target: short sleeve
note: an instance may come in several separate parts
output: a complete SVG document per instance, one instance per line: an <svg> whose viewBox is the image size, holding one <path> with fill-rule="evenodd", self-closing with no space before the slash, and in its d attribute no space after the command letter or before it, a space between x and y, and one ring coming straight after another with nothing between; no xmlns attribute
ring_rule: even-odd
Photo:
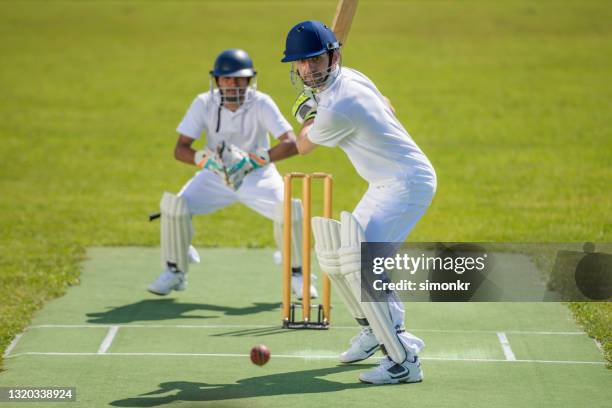
<svg viewBox="0 0 612 408"><path fill-rule="evenodd" d="M199 139L201 134L207 127L205 113L205 103L200 97L196 97L187 111L177 128L177 132L194 139Z"/></svg>
<svg viewBox="0 0 612 408"><path fill-rule="evenodd" d="M308 139L315 144L331 147L335 147L346 137L352 134L355 128L354 123L346 116L342 114L319 106L312 128L308 131Z"/></svg>
<svg viewBox="0 0 612 408"><path fill-rule="evenodd" d="M287 132L293 130L292 126L289 123L284 117L271 97L266 95L261 99L259 112L260 114L260 120L262 125L275 139Z"/></svg>

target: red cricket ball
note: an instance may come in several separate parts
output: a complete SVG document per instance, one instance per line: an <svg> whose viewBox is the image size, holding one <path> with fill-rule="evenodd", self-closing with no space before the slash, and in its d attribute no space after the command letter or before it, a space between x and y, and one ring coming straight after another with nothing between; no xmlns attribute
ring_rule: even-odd
<svg viewBox="0 0 612 408"><path fill-rule="evenodd" d="M256 345L251 349L250 356L252 362L257 365L262 366L268 362L270 358L270 351L267 346L263 345Z"/></svg>

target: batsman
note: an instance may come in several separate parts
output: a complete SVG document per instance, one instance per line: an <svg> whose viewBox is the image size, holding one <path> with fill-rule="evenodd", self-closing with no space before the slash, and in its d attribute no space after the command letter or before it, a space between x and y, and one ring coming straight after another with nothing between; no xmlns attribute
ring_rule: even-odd
<svg viewBox="0 0 612 408"><path fill-rule="evenodd" d="M295 136L291 126L283 116L271 97L256 89L256 73L252 60L245 50L229 48L218 55L210 72L210 89L195 98L176 130L179 134L174 151L174 157L181 162L199 167L199 171L183 187L178 194L164 193L160 204L161 224L161 259L162 271L158 278L147 287L149 291L158 295L166 295L175 290L184 291L190 262L199 262L199 255L191 244L193 235L192 216L198 214L208 214L234 203L239 202L265 217L273 221L275 239L279 248L282 248L283 196L283 181L273 163L297 154ZM293 200L292 205L292 291L300 298L302 293L301 246L302 207L300 200ZM195 150L192 145L204 135L206 139L205 149ZM280 141L271 149L269 134ZM311 297L317 297L316 289L311 286Z"/></svg>
<svg viewBox="0 0 612 408"><path fill-rule="evenodd" d="M297 147L300 154L307 154L317 146L338 147L345 152L358 174L369 183L369 188L352 212L342 211L340 221L316 216L312 221L316 253L322 270L327 273L351 314L363 328L351 341L350 348L340 356L340 362L349 363L363 360L371 356L380 348L386 356L377 367L360 375L360 380L365 383L384 384L420 382L423 376L418 354L424 346L424 341L404 331L404 306L393 291L387 294L386 302L362 302L360 283L360 242L403 242L425 212L433 198L436 188L436 174L430 162L398 120L391 105L369 78L355 70L342 66L341 46L332 30L320 21L304 21L294 26L288 33L282 62L291 63L291 79L304 89L291 110L302 126L297 138Z"/></svg>

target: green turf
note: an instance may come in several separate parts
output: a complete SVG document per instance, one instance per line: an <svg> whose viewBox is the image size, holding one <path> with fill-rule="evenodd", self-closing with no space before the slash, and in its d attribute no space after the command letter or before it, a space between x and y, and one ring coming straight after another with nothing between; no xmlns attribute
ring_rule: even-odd
<svg viewBox="0 0 612 408"><path fill-rule="evenodd" d="M564 336L560 335L526 334L511 334L507 336L517 359L524 359L528 356L536 355L543 360L560 360L569 358L578 360L591 361L597 360L601 355L600 351L595 344L588 344L585 340L583 336L571 335Z"/></svg>
<svg viewBox="0 0 612 408"><path fill-rule="evenodd" d="M0 156L0 349L5 348L45 300L58 296L68 285L78 283L79 265L87 247L113 245L158 245L158 226L145 223L145 214L156 209L162 190L177 191L194 171L173 160L174 129L193 97L208 87L207 73L216 54L225 47L245 47L255 59L260 89L272 95L286 115L295 94L289 83L287 67L279 63L285 32L294 22L308 17L331 21L336 1L307 3L299 2L20 2L0 1ZM344 63L369 75L392 101L402 122L433 162L440 182L434 203L409 239L427 241L611 241L612 233L610 180L612 140L609 122L611 93L611 5L605 1L553 1L377 2L362 0L344 54ZM273 243L268 222L235 205L212 216L196 218L197 246L269 247ZM329 171L336 177L335 212L353 208L366 187L338 149L319 149L311 155L279 164L280 170ZM575 307L579 320L604 343L603 348L612 356L610 304Z"/></svg>
<svg viewBox="0 0 612 408"><path fill-rule="evenodd" d="M64 297L51 301L37 315L5 361L6 371L0 374L0 386L64 385L77 387L77 403L65 403L65 407L108 406L134 407L151 406L316 406L320 405L364 407L396 401L427 407L509 407L518 405L546 407L573 406L606 407L611 397L610 375L594 342L578 329L565 307L557 303L406 303L408 329L427 342L422 356L425 380L422 384L380 387L363 385L356 380L360 371L372 368L375 358L353 366L339 365L335 359L358 329L337 297L333 296L332 328L327 331L280 330L280 269L273 263L270 249L201 249L202 263L191 269L187 291L160 298L143 290L158 269L158 250L149 248L96 248L89 251L80 286L71 288ZM256 344L266 344L272 351L271 361L263 367L252 366L248 358L249 348ZM508 363L497 336L497 331L506 333L518 361ZM111 325L120 327L105 355L96 354ZM47 405L23 403L23 407ZM69 353L63 355L35 353Z"/></svg>

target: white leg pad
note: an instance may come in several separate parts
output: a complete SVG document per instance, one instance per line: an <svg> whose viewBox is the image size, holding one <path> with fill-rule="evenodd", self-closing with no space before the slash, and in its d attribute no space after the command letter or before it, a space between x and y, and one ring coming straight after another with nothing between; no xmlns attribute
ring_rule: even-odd
<svg viewBox="0 0 612 408"><path fill-rule="evenodd" d="M388 302L361 302L361 307L376 337L385 348L390 358L395 362L399 364L413 357L423 348L424 344L421 340L404 332L402 327L396 327L393 322L393 317ZM349 284L353 294L357 299L361 299L361 242L365 241L365 235L363 230L351 213L347 212L341 212L341 246L339 250L341 273Z"/></svg>
<svg viewBox="0 0 612 408"><path fill-rule="evenodd" d="M350 287L340 272L340 258L338 252L341 244L340 237L340 222L335 220L321 217L312 217L312 229L315 240L315 250L320 267L323 272L327 273L335 288L344 302L352 316L361 324L363 325L366 320L358 299L356 299Z"/></svg>
<svg viewBox="0 0 612 408"><path fill-rule="evenodd" d="M303 217L302 212L302 204L300 199L292 199L291 212L292 245L291 248L291 264L292 268L302 267L302 221ZM282 254L283 243L283 227L284 215L283 217L284 207L282 202L275 207L274 226L274 238L279 249Z"/></svg>
<svg viewBox="0 0 612 408"><path fill-rule="evenodd" d="M190 258L194 258L193 252L190 257L190 246L193 233L191 221L191 216L185 199L170 193L165 192L162 197L160 204L161 216L161 257L162 269L168 268L168 262L175 265L178 270L187 274Z"/></svg>

